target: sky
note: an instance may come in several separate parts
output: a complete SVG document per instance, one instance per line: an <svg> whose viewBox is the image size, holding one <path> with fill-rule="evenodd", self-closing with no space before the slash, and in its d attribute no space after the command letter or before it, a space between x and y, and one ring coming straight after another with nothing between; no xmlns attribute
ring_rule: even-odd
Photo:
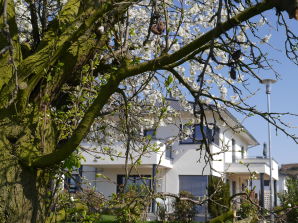
<svg viewBox="0 0 298 223"><path fill-rule="evenodd" d="M274 68L280 75L280 79L272 86L271 101L271 112L289 112L298 114L298 66L296 65L285 56L284 43L285 38L286 38L284 30L280 29L277 31L270 29L265 29L261 31L265 34L271 33L272 35L271 39L269 43L278 50L273 49L268 52L271 58L278 60L278 63L274 63ZM279 164L292 163L298 163L298 145L289 137L271 127L272 143L271 148L272 156ZM255 117L250 117L243 122L243 124L259 142L260 146L249 149L249 156L258 156L262 155L263 147L263 143L268 141L267 122L261 118ZM254 89L260 89L256 95L249 100L250 104L258 106L256 107L263 111L267 111L267 103L265 91L265 86L257 82L252 83ZM271 21L272 26L276 28L276 19L275 12L272 10L264 15ZM283 120L292 125L298 127L298 117L284 117ZM260 71L259 74L266 78L276 79L271 71ZM298 26L298 21L293 20L289 20L287 15L285 17L294 31ZM291 128L286 130L297 135L298 137L298 128ZM240 121L242 117L234 113L233 113Z"/></svg>
<svg viewBox="0 0 298 223"><path fill-rule="evenodd" d="M292 113L297 115L297 117L293 116L288 116L282 117L282 120L293 127L285 130L291 134L298 136L298 67L291 60L286 57L285 48L286 33L283 27L277 26L277 18L275 10L269 10L263 14L269 23L269 26L259 28L260 36L271 34L271 38L269 42L270 46L271 47L259 45L264 49L263 53L268 53L268 57L276 61L272 61L273 68L279 75L276 83L272 85L271 100L271 112ZM298 145L289 137L280 131L276 131L275 127L271 126L271 146L272 156L279 164L298 163ZM260 117L255 116L247 118L245 118L236 112L229 110L246 128L257 140L261 145L249 149L248 153L249 157L262 156L263 154L263 143L268 143L268 137L267 122ZM260 84L258 80L250 80L250 84L249 89L257 93L251 98L246 101L252 106L256 106L256 109L260 111L267 112L267 98L264 85ZM294 33L298 36L298 21L288 18L288 16L285 12L283 13L288 25ZM262 79L277 79L272 70L260 70L258 74ZM256 17L254 21L259 21L260 17ZM229 72L226 68L224 72Z"/></svg>

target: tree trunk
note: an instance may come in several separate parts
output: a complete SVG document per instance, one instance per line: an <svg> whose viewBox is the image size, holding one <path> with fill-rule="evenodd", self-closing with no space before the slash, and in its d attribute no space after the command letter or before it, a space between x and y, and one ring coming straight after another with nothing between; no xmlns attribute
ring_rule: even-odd
<svg viewBox="0 0 298 223"><path fill-rule="evenodd" d="M56 137L50 120L41 119L38 113L33 112L28 115L17 118L12 112L7 111L8 118L0 119L0 223L41 223L45 222L46 212L46 206L49 202L50 196L50 186L51 180L55 174L52 168L39 169L30 167L30 165L24 165L24 159L46 153L51 152L56 144Z"/></svg>
<svg viewBox="0 0 298 223"><path fill-rule="evenodd" d="M2 141L0 141L0 172L1 170L0 179L0 222L6 223L33 223L37 222L39 223L44 222L45 208L45 204L47 196L46 192L49 184L46 181L46 175L41 172L41 171L22 166L14 155L9 152Z"/></svg>

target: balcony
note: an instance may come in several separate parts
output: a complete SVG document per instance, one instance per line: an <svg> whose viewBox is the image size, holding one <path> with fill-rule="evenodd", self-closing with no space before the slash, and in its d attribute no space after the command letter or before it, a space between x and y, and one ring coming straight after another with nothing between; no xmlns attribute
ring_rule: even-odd
<svg viewBox="0 0 298 223"><path fill-rule="evenodd" d="M165 144L158 140L153 140L149 143L152 149L147 152L143 154L139 151L134 151L130 152L129 160L127 161L128 165L136 164L140 166L140 168L152 168L152 165L155 164L162 168L173 168L172 161L169 156L168 158L169 153L168 152ZM111 156L108 154L104 154L100 152L100 147L93 151L92 152L91 148L96 148L96 146L85 143L81 143L81 147L87 149L89 152L83 152L82 156L86 157L84 161L82 161L82 165L95 166L118 168L124 167L125 163L125 154L126 150L124 145L121 143L117 143L119 144L113 146L113 150L115 155Z"/></svg>
<svg viewBox="0 0 298 223"><path fill-rule="evenodd" d="M232 163L225 163L225 171L226 173L230 173L248 175L254 172L257 173L263 173L268 176L270 176L270 171L269 158L257 157L252 157L254 158L249 158L239 159ZM272 160L272 175L273 179L278 180L278 163L274 160Z"/></svg>

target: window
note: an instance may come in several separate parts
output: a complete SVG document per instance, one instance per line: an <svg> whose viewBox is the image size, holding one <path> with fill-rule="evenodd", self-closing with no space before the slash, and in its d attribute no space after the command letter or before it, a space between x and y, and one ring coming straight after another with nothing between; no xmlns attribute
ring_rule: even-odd
<svg viewBox="0 0 298 223"><path fill-rule="evenodd" d="M65 189L69 190L67 191L71 193L75 193L79 191L80 191L81 187L80 188L81 182L81 178L79 174L72 174L70 177L66 177L65 180Z"/></svg>
<svg viewBox="0 0 298 223"><path fill-rule="evenodd" d="M234 163L236 161L236 157L235 144L236 144L234 139L232 139L232 162Z"/></svg>
<svg viewBox="0 0 298 223"><path fill-rule="evenodd" d="M201 126L198 124L192 126L190 125L186 125L182 126L181 124L181 128L183 128L183 135L181 138L180 143L183 144L199 144L201 143L203 139L203 135L201 130ZM210 144L211 142L217 145L219 145L219 138L220 128L219 128L216 126L215 125L213 129L208 128L207 126L203 126L203 130L206 138Z"/></svg>
<svg viewBox="0 0 298 223"><path fill-rule="evenodd" d="M216 126L214 126L212 136L212 142L217 145L219 146L220 140L220 128Z"/></svg>
<svg viewBox="0 0 298 223"><path fill-rule="evenodd" d="M185 191L189 192L193 195L197 197L200 197L208 194L207 190L208 188L208 176L196 175L179 175L179 191ZM206 210L206 207L204 206L196 206L197 213L203 214Z"/></svg>
<svg viewBox="0 0 298 223"><path fill-rule="evenodd" d="M64 184L64 188L69 191L67 192L74 193L81 191L82 188L81 187L82 175L83 167L79 167L81 168L76 169L70 174L66 174Z"/></svg>
<svg viewBox="0 0 298 223"><path fill-rule="evenodd" d="M172 146L167 146L166 149L165 153L165 157L168 159L173 159L173 155Z"/></svg>
<svg viewBox="0 0 298 223"><path fill-rule="evenodd" d="M200 125L198 124L196 125L192 125L194 126L188 125L184 125L183 128L183 136L184 136L180 141L181 144L199 144L202 142L203 138L203 136ZM209 138L211 134L210 129L205 126L204 125L203 130L204 132L206 137Z"/></svg>
<svg viewBox="0 0 298 223"><path fill-rule="evenodd" d="M141 175L130 175L127 180L127 182L125 186L124 191L128 191L128 190L133 188L134 190L141 191L147 187L147 188L151 188L151 176L149 175L139 176ZM126 179L125 175L117 175L117 193L118 193L122 190L125 183L125 179Z"/></svg>
<svg viewBox="0 0 298 223"><path fill-rule="evenodd" d="M236 193L236 181L232 181L232 195L235 195Z"/></svg>
<svg viewBox="0 0 298 223"><path fill-rule="evenodd" d="M242 192L244 192L246 187L245 184L242 183L241 188Z"/></svg>
<svg viewBox="0 0 298 223"><path fill-rule="evenodd" d="M264 180L264 186L270 186L270 180Z"/></svg>
<svg viewBox="0 0 298 223"><path fill-rule="evenodd" d="M243 145L241 148L241 158L244 159L245 154L245 150Z"/></svg>
<svg viewBox="0 0 298 223"><path fill-rule="evenodd" d="M151 139L156 139L156 130L154 129L147 129L145 130L144 131L144 136L147 137L151 137Z"/></svg>

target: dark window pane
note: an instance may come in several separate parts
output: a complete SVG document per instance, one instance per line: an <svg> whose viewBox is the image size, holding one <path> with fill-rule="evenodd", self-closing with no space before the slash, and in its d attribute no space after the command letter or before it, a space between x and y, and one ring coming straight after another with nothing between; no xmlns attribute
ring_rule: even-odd
<svg viewBox="0 0 298 223"><path fill-rule="evenodd" d="M243 145L241 148L241 158L244 159L244 156L245 150Z"/></svg>
<svg viewBox="0 0 298 223"><path fill-rule="evenodd" d="M213 131L213 137L212 141L214 144L219 145L220 139L219 137L220 133L220 128L216 126L214 126Z"/></svg>
<svg viewBox="0 0 298 223"><path fill-rule="evenodd" d="M207 189L208 180L207 176L200 176L196 175L192 176L188 175L180 175L179 178L179 191L187 191L191 193L195 196L202 196L206 195L206 187Z"/></svg>
<svg viewBox="0 0 298 223"><path fill-rule="evenodd" d="M202 143L203 137L203 136L200 125L198 124L197 124L193 126L186 126L188 125L183 126L183 134L184 134L181 138L180 143L189 144L193 144L191 143L197 144ZM220 129L216 126L212 129L211 129L206 126L204 126L203 129L205 136L210 143L212 142L216 144L217 145L219 145L219 139ZM190 129L191 133L189 136L185 136L185 132L189 132Z"/></svg>
<svg viewBox="0 0 298 223"><path fill-rule="evenodd" d="M236 144L234 139L232 139L232 162L236 162L236 157L235 144Z"/></svg>
<svg viewBox="0 0 298 223"><path fill-rule="evenodd" d="M197 143L199 143L203 138L203 136L200 125L195 125L194 130L194 138ZM205 133L206 135L206 130L205 132L206 127L204 125L203 130Z"/></svg>
<svg viewBox="0 0 298 223"><path fill-rule="evenodd" d="M189 192L193 195L197 197L201 197L202 196L207 195L208 177L206 176L202 176L196 175L192 176L188 175L180 175L179 178L179 191L185 191ZM197 213L205 213L206 206L196 206Z"/></svg>
<svg viewBox="0 0 298 223"><path fill-rule="evenodd" d="M144 130L144 136L151 136L152 139L155 139L156 137L156 130L154 129L146 129L148 130Z"/></svg>
<svg viewBox="0 0 298 223"><path fill-rule="evenodd" d="M232 195L235 195L236 193L236 182L234 181L232 181Z"/></svg>
<svg viewBox="0 0 298 223"><path fill-rule="evenodd" d="M193 126L189 125L180 125L180 127L182 130L181 138L180 143L191 144L193 143Z"/></svg>
<svg viewBox="0 0 298 223"><path fill-rule="evenodd" d="M127 182L125 186L125 188L123 188L125 183L125 175L118 175L117 178L117 192L119 192L124 189L124 191L128 191L128 190L133 188L135 190L140 191L145 187L151 187L151 176L147 175L143 176L136 175L132 175L128 177Z"/></svg>
<svg viewBox="0 0 298 223"><path fill-rule="evenodd" d="M172 148L171 146L167 146L166 149L165 157L168 159L173 159Z"/></svg>
<svg viewBox="0 0 298 223"><path fill-rule="evenodd" d="M79 174L72 174L72 176L70 177L66 177L66 181L65 188L71 193L75 193L79 191L80 191L81 176L80 178Z"/></svg>

